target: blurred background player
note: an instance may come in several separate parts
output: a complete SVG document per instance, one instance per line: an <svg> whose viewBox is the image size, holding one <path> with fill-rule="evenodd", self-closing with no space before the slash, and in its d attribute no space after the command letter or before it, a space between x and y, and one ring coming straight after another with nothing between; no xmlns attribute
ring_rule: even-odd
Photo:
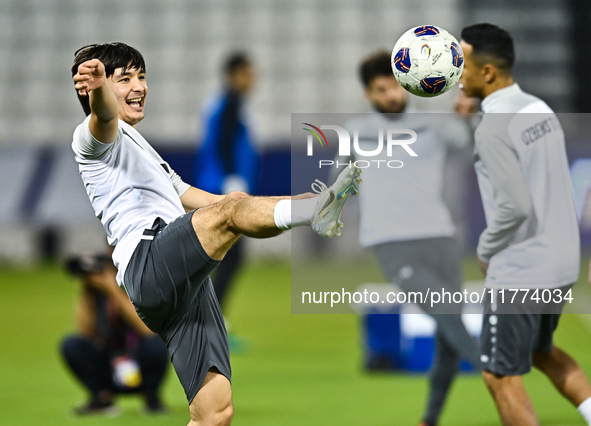
<svg viewBox="0 0 591 426"><path fill-rule="evenodd" d="M194 186L215 194L228 194L233 191L241 191L252 195L256 194L259 174L259 158L253 138L252 122L246 102L248 96L256 84L256 71L250 58L244 52L234 52L225 59L223 67L223 87L211 95L205 102L202 120L202 132L194 170ZM214 289L219 302L224 312L227 291L243 260L245 242L241 239L231 249L217 268L213 279ZM230 342L233 348L237 342L234 337Z"/></svg>
<svg viewBox="0 0 591 426"><path fill-rule="evenodd" d="M483 376L504 425L534 426L539 424L533 405L523 385L522 376L530 371L532 364L546 375L560 393L577 407L587 422L591 425L591 387L583 371L571 357L553 344L553 334L558 324L565 297L578 277L580 261L579 230L575 211L563 130L556 116L547 104L538 98L523 92L513 79L514 50L512 38L508 32L492 24L476 24L463 29L461 45L465 56L465 66L459 83L467 96L481 98L484 115L475 133L475 167L486 216L487 227L480 236L477 251L479 266L486 275L486 287L494 289L528 290L535 296L534 290L551 291L553 303L541 303L530 297L521 297L514 303L497 299L485 298L481 345Z"/></svg>
<svg viewBox="0 0 591 426"><path fill-rule="evenodd" d="M75 409L75 414L113 414L117 412L114 402L114 394L140 392L145 400L145 410L149 413L164 413L165 409L159 397L159 389L165 374L168 363L168 354L164 342L147 328L138 316L128 297L119 287L116 281L116 270L108 254L100 255L79 256L68 259L67 267L71 273L80 277L81 283L81 295L76 307L77 333L65 338L61 346L62 354L70 370L80 381L90 394L89 402Z"/></svg>
<svg viewBox="0 0 591 426"><path fill-rule="evenodd" d="M379 130L390 127L415 129L419 143L411 145L417 156L405 161L404 167L395 170L384 167L368 167L364 169L365 190L360 196L361 221L359 235L361 245L374 251L386 277L405 291L424 292L429 288L433 291L461 291L460 255L458 245L454 238L456 230L442 194L445 159L449 150L468 147L470 139L467 125L450 114L407 114L407 93L399 84L392 72L390 52L380 51L365 59L360 65L359 74L367 98L376 113L353 118L345 125L351 135L358 130L360 148L367 151L375 150ZM451 384L458 371L461 359L466 359L475 366L479 366L479 355L476 341L468 333L461 319L461 304L440 305L433 308L425 304L420 306L437 322L435 361L430 374L430 386L428 402L421 425L428 426L436 425ZM364 157L339 158L339 163L360 160ZM391 159L383 155L385 161Z"/></svg>

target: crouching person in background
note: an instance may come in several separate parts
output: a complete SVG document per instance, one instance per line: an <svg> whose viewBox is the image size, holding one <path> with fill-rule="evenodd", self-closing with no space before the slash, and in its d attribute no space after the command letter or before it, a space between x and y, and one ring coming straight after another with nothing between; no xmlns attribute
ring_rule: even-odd
<svg viewBox="0 0 591 426"><path fill-rule="evenodd" d="M69 272L80 277L81 285L81 292L76 311L77 333L66 337L61 344L61 352L69 368L90 394L88 402L75 408L74 412L79 415L94 414L117 414L117 409L114 403L114 395L124 393L141 393L145 400L145 409L148 414L164 413L165 409L159 397L159 391L168 363L168 353L164 342L155 334L150 331L139 318L127 295L121 290L116 281L116 270L109 255L97 255L72 257L66 262Z"/></svg>

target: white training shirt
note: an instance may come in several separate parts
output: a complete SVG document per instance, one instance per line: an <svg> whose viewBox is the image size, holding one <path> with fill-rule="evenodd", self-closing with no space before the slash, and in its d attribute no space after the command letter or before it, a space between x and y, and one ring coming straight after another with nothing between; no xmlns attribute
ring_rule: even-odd
<svg viewBox="0 0 591 426"><path fill-rule="evenodd" d="M364 247L371 247L382 243L454 236L456 230L449 211L443 200L443 180L445 160L449 149L467 147L471 140L467 125L451 114L425 113L413 113L391 114L372 113L361 115L348 121L345 126L352 138L358 132L359 147L365 151L375 150L378 145L378 131L384 129L384 147L380 155L369 157L359 156L353 148L351 161L366 160L384 160L378 169L376 161L369 167L363 168L362 178L363 182L359 192L360 212L359 243ZM417 134L417 141L408 146L418 155L412 158L401 146L393 147L392 156L387 157L386 140L386 129L413 129ZM387 168L386 163L392 160L402 161L403 166L399 168ZM337 156L339 163L348 162L349 158ZM396 138L408 138L407 134ZM366 163L360 162L362 168Z"/></svg>
<svg viewBox="0 0 591 426"><path fill-rule="evenodd" d="M110 144L101 143L92 136L89 127L90 115L75 129L72 146L82 179L96 216L100 219L106 232L109 244L114 246L113 259L115 265L118 269L117 280L120 286L124 286L123 279L128 262L142 236L143 230L150 227L158 216L168 223L185 213L179 197L189 188L171 168L133 127L120 120L116 140Z"/></svg>
<svg viewBox="0 0 591 426"><path fill-rule="evenodd" d="M486 217L487 227L480 237L477 251L478 257L489 263L486 281L486 287L533 288L553 288L573 283L578 279L580 262L579 231L574 204L563 130L558 119L548 105L539 99L522 91L515 85L496 91L484 99L482 107L485 114L475 133L475 167Z"/></svg>

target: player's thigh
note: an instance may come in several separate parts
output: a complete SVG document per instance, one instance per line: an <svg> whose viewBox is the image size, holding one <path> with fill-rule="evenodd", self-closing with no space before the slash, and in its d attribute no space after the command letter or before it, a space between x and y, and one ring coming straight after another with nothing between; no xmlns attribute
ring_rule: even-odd
<svg viewBox="0 0 591 426"><path fill-rule="evenodd" d="M430 263L434 272L446 289L450 289L454 291L460 291L462 286L461 263L461 256L457 241L451 237L436 238L431 241L428 253Z"/></svg>
<svg viewBox="0 0 591 426"><path fill-rule="evenodd" d="M218 260L222 260L226 253L239 238L240 234L233 225L233 219L237 205L240 199L247 197L247 195L239 193L232 193L217 204L193 211L192 224L195 232L205 252L213 259Z"/></svg>
<svg viewBox="0 0 591 426"><path fill-rule="evenodd" d="M387 242L374 247L374 252L384 273L390 281L410 290L423 290L443 287L451 291L459 291L461 287L461 278L456 244L454 239L447 238L432 238L416 240Z"/></svg>
<svg viewBox="0 0 591 426"><path fill-rule="evenodd" d="M440 262L437 258L442 257L448 259L445 248L448 240L453 243L452 238L434 238L418 240L387 243L374 247L374 252L384 273L391 282L400 286L403 291L407 293L407 300L417 304L428 314L460 314L462 305L456 294L455 303L453 298L454 294L461 291L461 280L459 274L450 274L448 268L459 270L457 259L450 258L455 261L455 265L449 266L444 262Z"/></svg>
<svg viewBox="0 0 591 426"><path fill-rule="evenodd" d="M233 414L232 394L230 381L223 375L213 369L208 372L200 389L195 397L190 404L190 411L191 419L190 426L197 425L207 425L230 424Z"/></svg>

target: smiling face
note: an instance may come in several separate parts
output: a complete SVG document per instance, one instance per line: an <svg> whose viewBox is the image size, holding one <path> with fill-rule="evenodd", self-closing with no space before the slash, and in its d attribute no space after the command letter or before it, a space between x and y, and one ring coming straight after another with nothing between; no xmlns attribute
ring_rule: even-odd
<svg viewBox="0 0 591 426"><path fill-rule="evenodd" d="M118 101L119 107L119 118L132 126L140 122L144 117L144 107L148 89L146 81L145 72L141 71L136 68L117 68L112 75L108 79L110 86L114 93Z"/></svg>
<svg viewBox="0 0 591 426"><path fill-rule="evenodd" d="M374 108L383 113L400 113L405 109L407 101L405 89L401 86L393 75L390 76L380 75L372 79L366 89L366 97L374 107Z"/></svg>

